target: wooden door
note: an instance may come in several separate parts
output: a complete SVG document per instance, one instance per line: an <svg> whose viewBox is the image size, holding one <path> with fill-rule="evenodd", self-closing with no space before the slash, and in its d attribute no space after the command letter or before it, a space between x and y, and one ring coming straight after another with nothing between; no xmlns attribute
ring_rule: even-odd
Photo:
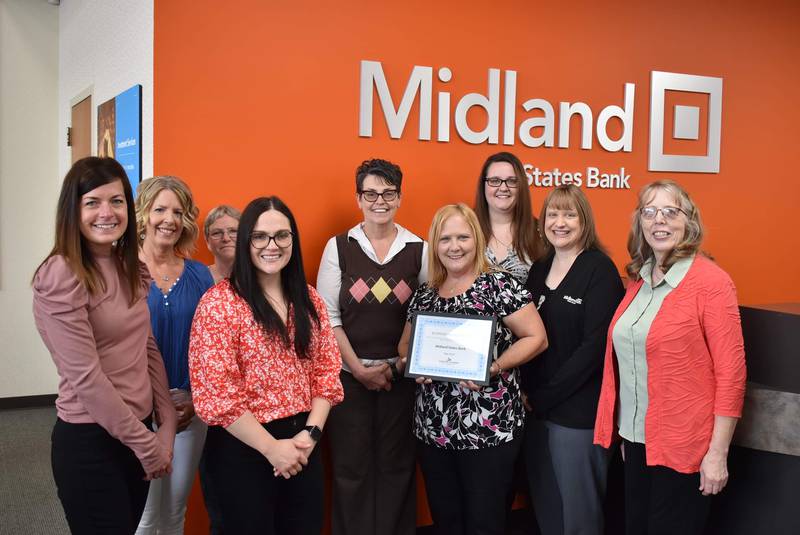
<svg viewBox="0 0 800 535"><path fill-rule="evenodd" d="M80 159L91 155L91 116L92 110L91 95L73 106L71 110L71 128L70 141L72 164Z"/></svg>

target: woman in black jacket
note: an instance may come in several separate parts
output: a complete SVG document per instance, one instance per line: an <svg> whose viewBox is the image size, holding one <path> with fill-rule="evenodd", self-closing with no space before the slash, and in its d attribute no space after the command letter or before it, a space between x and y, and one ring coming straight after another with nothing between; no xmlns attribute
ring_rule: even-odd
<svg viewBox="0 0 800 535"><path fill-rule="evenodd" d="M581 533L586 534L602 534L604 524L602 508L608 463L607 451L593 444L593 430L599 395L607 329L613 314L623 295L623 286L616 268L601 246L597 236L591 208L584 194L575 185L565 185L554 189L544 201L540 221L547 253L530 271L527 284L545 326L549 342L549 349L523 367L523 387L530 413L527 423L524 449L531 495L542 535Z"/></svg>

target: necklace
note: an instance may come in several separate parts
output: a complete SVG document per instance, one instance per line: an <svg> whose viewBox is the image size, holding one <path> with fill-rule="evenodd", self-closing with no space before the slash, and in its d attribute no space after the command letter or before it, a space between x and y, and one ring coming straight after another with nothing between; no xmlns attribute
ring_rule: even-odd
<svg viewBox="0 0 800 535"><path fill-rule="evenodd" d="M472 286L474 282L474 278L467 281L460 281L455 283L448 288L442 287L442 293L446 295L454 296L462 293Z"/></svg>
<svg viewBox="0 0 800 535"><path fill-rule="evenodd" d="M507 249L510 249L510 244L504 242L500 240L497 236L493 234L492 237L499 245L501 245Z"/></svg>

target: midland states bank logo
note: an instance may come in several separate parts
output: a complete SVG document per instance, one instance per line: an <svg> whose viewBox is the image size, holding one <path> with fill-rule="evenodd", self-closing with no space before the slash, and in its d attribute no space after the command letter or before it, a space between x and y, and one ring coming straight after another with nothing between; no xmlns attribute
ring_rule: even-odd
<svg viewBox="0 0 800 535"><path fill-rule="evenodd" d="M512 146L519 142L530 148L569 148L571 119L576 115L581 118L580 149L592 149L593 137L604 150L611 152L632 152L635 84L625 82L622 105L611 104L601 109L594 120L595 112L584 102L560 102L556 105L544 99L534 97L518 104L517 71L489 68L487 93L469 93L462 96L452 108L453 95L444 89L436 92L435 140L441 142L450 142L452 123L459 138L470 144L501 144ZM720 159L722 78L651 71L649 158L648 171L718 173ZM430 141L433 134L434 73L432 67L414 65L403 94L399 99L391 94L380 62L363 60L360 66L359 137L373 137L373 100L376 93L391 138L398 139L403 136L412 107L417 104L419 108L418 140ZM526 163L530 185L549 186L572 182L580 186L585 179L588 187L629 188L628 177L622 167L619 174L601 174L596 167L587 167L586 173L555 170L543 171ZM697 93L708 95L704 105L667 105L667 94ZM487 119L483 130L475 130L467 123L467 113L475 107L484 109ZM691 154L671 154L665 151L665 136L689 145ZM441 67L436 72L437 86L445 88L454 76L450 68ZM607 132L608 122L617 118L622 125L620 137L612 139ZM670 125L664 124L667 116L673 118ZM504 80L501 98L501 73Z"/></svg>

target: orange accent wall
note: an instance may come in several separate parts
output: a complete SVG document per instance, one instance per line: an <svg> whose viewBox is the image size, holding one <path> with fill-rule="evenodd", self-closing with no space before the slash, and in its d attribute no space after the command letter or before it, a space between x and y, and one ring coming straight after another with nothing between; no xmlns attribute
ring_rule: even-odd
<svg viewBox="0 0 800 535"><path fill-rule="evenodd" d="M450 90L453 105L468 91L486 92L488 68L513 69L518 73L518 103L530 98L589 103L596 115L606 104L622 105L623 83L636 83L633 152L606 153L593 138L593 150L579 150L577 122L574 118L570 149L510 147L524 161L545 168L583 168L590 164L610 171L624 166L631 176L631 190L586 190L596 212L600 232L620 269L627 260L625 241L636 189L664 175L684 183L701 207L707 229L705 247L734 278L741 302L749 304L800 300L800 239L793 225L800 194L797 148L800 35L800 4L790 1L754 5L750 2L593 3L575 2L551 6L525 1L496 3L378 2L272 2L241 0L220 6L217 2L172 0L155 4L155 172L182 175L193 189L204 215L211 206L225 201L242 207L256 195L279 194L295 212L301 229L307 272L313 281L325 240L359 220L354 200L353 170L363 158L378 156L398 162L405 172L403 203L397 220L424 236L435 208L453 201L471 201L479 167L488 154L509 147L465 144L452 129L450 143L416 140L417 105L400 140L391 140L377 108L373 138L358 137L359 67L361 59L382 61L393 98L398 103L413 65L450 66L454 79L447 84L434 82L434 119L437 90ZM724 78L721 163L720 174L651 173L646 170L649 129L649 79L652 69ZM546 190L533 189L533 207L537 212ZM481 116L475 112L473 126L479 128Z"/></svg>
<svg viewBox="0 0 800 535"><path fill-rule="evenodd" d="M800 4L794 1L744 2L495 2L332 2L239 0L235 2L173 0L155 5L155 173L180 175L192 186L203 217L214 204L229 203L242 207L257 195L278 194L298 217L308 278L314 282L322 248L329 237L355 224L360 218L354 200L354 168L366 157L383 157L401 164L405 178L398 221L424 237L434 210L446 203L472 200L479 167L488 154L507 149L540 168L583 169L590 164L612 173L625 166L632 190L585 190L594 208L601 236L621 270L627 259L625 243L636 191L652 180L670 176L685 185L700 206L707 230L705 248L734 279L742 304L800 301L800 241L795 223L800 191L798 171ZM358 136L360 60L381 60L393 97L398 104L414 64L434 67L433 139L436 135L436 95L441 89L451 92L451 106L472 90L486 94L488 68L516 69L518 104L530 98L545 98L557 108L559 101L587 102L596 116L608 104L622 105L624 82L636 83L633 151L611 153L601 149L594 134L592 150L580 150L578 121L574 119L569 149L495 145L471 145L461 140L452 125L450 143L417 140L418 108L415 104L401 140L390 139L375 97L374 137ZM721 170L719 174L648 173L650 71L654 70L723 77ZM447 85L437 81L436 70L445 65L454 72ZM683 142L667 143L675 153L696 154ZM533 188L533 203L536 213L547 190ZM478 130L484 117L472 112L470 122ZM703 105L704 100L689 95L684 103ZM667 103L682 103L681 99L668 93ZM517 109L517 125L529 114ZM201 260L211 259L201 243Z"/></svg>

